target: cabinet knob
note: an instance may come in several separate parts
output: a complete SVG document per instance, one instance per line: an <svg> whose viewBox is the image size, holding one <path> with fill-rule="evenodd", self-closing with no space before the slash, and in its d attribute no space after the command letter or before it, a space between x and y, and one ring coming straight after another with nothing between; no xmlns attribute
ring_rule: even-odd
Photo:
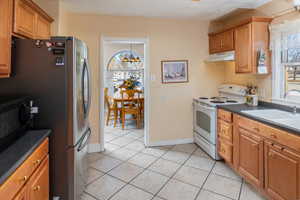
<svg viewBox="0 0 300 200"><path fill-rule="evenodd" d="M22 179L22 181L26 181L28 178L28 176L24 176Z"/></svg>
<svg viewBox="0 0 300 200"><path fill-rule="evenodd" d="M256 127L253 129L258 132L260 131L260 129Z"/></svg>
<svg viewBox="0 0 300 200"><path fill-rule="evenodd" d="M37 186L33 188L34 191L38 191L42 188L39 186Z"/></svg>
<svg viewBox="0 0 300 200"><path fill-rule="evenodd" d="M268 155L270 156L268 157L274 158L275 156L275 154L271 152L270 151Z"/></svg>
<svg viewBox="0 0 300 200"><path fill-rule="evenodd" d="M38 164L37 165L41 163L41 159L40 161L39 159L35 161L34 164Z"/></svg>

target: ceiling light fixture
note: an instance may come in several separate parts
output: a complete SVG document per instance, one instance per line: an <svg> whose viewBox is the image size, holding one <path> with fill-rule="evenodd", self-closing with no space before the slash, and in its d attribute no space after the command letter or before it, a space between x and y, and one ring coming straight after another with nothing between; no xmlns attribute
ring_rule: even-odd
<svg viewBox="0 0 300 200"><path fill-rule="evenodd" d="M129 63L140 63L141 61L142 60L138 57L139 56L135 57L132 50L132 44L130 44L130 55L126 55L122 58L122 62Z"/></svg>

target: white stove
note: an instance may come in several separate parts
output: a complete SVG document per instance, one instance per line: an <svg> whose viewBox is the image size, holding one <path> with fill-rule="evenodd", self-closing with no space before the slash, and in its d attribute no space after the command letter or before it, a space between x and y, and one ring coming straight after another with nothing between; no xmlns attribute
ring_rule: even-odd
<svg viewBox="0 0 300 200"><path fill-rule="evenodd" d="M219 160L220 158L217 153L216 145L217 143L217 106L219 105L242 104L246 102L246 87L235 85L228 84L224 85L221 85L218 89L219 96L215 97L202 97L194 98L193 104L194 108L194 127L193 125L194 131L194 139L196 144L197 144L210 155L213 159Z"/></svg>

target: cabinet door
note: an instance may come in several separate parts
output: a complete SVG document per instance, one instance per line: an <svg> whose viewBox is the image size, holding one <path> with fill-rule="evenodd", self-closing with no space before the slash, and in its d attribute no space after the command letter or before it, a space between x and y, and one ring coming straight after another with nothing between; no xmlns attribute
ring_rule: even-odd
<svg viewBox="0 0 300 200"><path fill-rule="evenodd" d="M50 22L40 15L38 13L36 16L36 32L35 39L48 39L50 38L51 22Z"/></svg>
<svg viewBox="0 0 300 200"><path fill-rule="evenodd" d="M218 141L218 145L217 147L219 155L229 164L232 164L233 158L233 149L232 144L231 144L225 140L219 139Z"/></svg>
<svg viewBox="0 0 300 200"><path fill-rule="evenodd" d="M247 24L242 26L235 29L235 57L236 69L236 73L251 73L252 71L252 49L251 30L251 24Z"/></svg>
<svg viewBox="0 0 300 200"><path fill-rule="evenodd" d="M230 143L232 143L233 139L232 128L232 124L226 122L220 119L218 119L218 137L219 137L226 140Z"/></svg>
<svg viewBox="0 0 300 200"><path fill-rule="evenodd" d="M28 200L49 200L49 157L47 156L41 165L33 175L27 185L28 191Z"/></svg>
<svg viewBox="0 0 300 200"><path fill-rule="evenodd" d="M13 200L28 200L27 197L27 188L25 185L21 190L15 197Z"/></svg>
<svg viewBox="0 0 300 200"><path fill-rule="evenodd" d="M13 5L13 1L11 0L0 0L0 47L1 51L0 56L0 77L8 77L11 71L11 39L12 21Z"/></svg>
<svg viewBox="0 0 300 200"><path fill-rule="evenodd" d="M209 38L209 50L210 54L216 53L221 51L221 44L220 35L210 35Z"/></svg>
<svg viewBox="0 0 300 200"><path fill-rule="evenodd" d="M238 128L239 136L239 146L238 171L250 182L255 185L259 187L263 187L263 138L262 138L254 133L248 131L240 127Z"/></svg>
<svg viewBox="0 0 300 200"><path fill-rule="evenodd" d="M225 52L226 51L230 51L234 50L234 31L232 30L228 30L230 31L227 31L223 33L222 32L220 36L221 44L221 51Z"/></svg>
<svg viewBox="0 0 300 200"><path fill-rule="evenodd" d="M35 34L35 26L36 14L35 10L31 7L29 1L25 0L15 0L15 8L14 24L14 32L17 34L30 38L34 38Z"/></svg>
<svg viewBox="0 0 300 200"><path fill-rule="evenodd" d="M300 155L285 148L277 144L275 144L269 141L265 141L265 189L268 195L274 200L296 200L300 199Z"/></svg>

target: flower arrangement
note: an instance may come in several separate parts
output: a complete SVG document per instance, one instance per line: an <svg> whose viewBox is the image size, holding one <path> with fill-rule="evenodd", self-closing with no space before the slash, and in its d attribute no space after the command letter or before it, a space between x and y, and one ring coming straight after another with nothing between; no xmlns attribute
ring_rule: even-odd
<svg viewBox="0 0 300 200"><path fill-rule="evenodd" d="M140 83L137 79L138 78L136 78L132 76L133 77L127 78L129 79L124 80L123 84L119 87L122 88L124 88L130 90L135 89L138 85L139 87Z"/></svg>

